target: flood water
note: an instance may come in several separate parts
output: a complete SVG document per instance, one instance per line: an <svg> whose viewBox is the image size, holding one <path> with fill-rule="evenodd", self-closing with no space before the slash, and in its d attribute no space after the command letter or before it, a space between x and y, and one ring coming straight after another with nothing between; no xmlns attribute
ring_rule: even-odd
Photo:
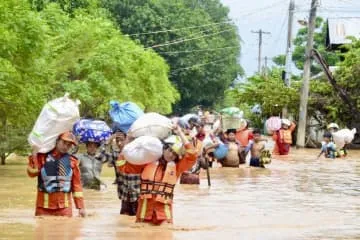
<svg viewBox="0 0 360 240"><path fill-rule="evenodd" d="M89 216L84 219L76 217L70 218L34 218L36 179L31 179L26 176L25 160L4 166L0 166L0 239L145 239L149 240L184 239L331 239L360 239L360 151L351 150L347 159L330 160L326 159L315 160L319 150L293 150L290 156L280 159L276 159L265 169L259 169L243 166L237 169L217 168L211 169L211 187L207 187L206 174L201 173L201 186L177 185L175 192L174 217L174 225L157 227L134 223L134 217L119 216L120 204L113 181L112 170L104 166L103 180L108 184L108 188L101 192L85 190L85 202Z"/></svg>

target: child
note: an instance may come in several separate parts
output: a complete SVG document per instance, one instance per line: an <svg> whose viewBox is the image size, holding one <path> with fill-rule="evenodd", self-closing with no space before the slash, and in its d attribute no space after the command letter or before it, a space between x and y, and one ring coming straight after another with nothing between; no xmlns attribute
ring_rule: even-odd
<svg viewBox="0 0 360 240"><path fill-rule="evenodd" d="M228 129L226 133L227 135L227 139L226 137L225 144L227 145L228 151L227 156L223 159L222 159L221 163L223 167L239 167L239 164L245 163L245 159L241 158L240 153L240 145L236 140L236 129Z"/></svg>
<svg viewBox="0 0 360 240"><path fill-rule="evenodd" d="M262 141L262 138L261 133L259 129L254 129L253 132L253 139L246 148L245 150L245 154L247 154L250 150L251 152L250 166L257 167L265 168L264 164L266 164L270 163L271 156L269 154L267 150L265 150L265 145Z"/></svg>
<svg viewBox="0 0 360 240"><path fill-rule="evenodd" d="M338 154L337 155L336 147L335 143L332 140L332 134L329 132L325 132L323 136L323 140L320 155L319 153L318 158L324 153L326 158L330 158L332 159L336 158Z"/></svg>

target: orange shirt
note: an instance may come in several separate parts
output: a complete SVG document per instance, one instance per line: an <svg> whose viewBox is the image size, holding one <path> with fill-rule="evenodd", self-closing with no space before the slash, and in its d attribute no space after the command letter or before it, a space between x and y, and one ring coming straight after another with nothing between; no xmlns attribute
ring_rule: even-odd
<svg viewBox="0 0 360 240"><path fill-rule="evenodd" d="M249 144L249 140L253 139L253 135L251 130L247 129L243 129L245 130L237 130L236 135L236 140L241 143L239 144L243 147L245 147Z"/></svg>
<svg viewBox="0 0 360 240"><path fill-rule="evenodd" d="M71 197L73 196L76 208L80 209L84 208L83 194L81 182L80 177L80 170L78 165L78 161L74 156L70 156L71 167L73 172L71 183L71 192L67 193L61 192L48 193L37 190L37 194L36 207L44 208L49 209L54 209L71 208L72 206ZM34 178L39 176L42 167L44 166L47 154L38 153L37 157L38 167L35 167L34 160L32 156L29 157L29 161L27 169L27 173L30 177ZM53 155L54 159L61 159L61 154L55 150L48 153Z"/></svg>
<svg viewBox="0 0 360 240"><path fill-rule="evenodd" d="M155 200L155 195L151 199L139 199L139 204L137 212L137 222L145 220L150 221L154 219L158 221L167 220L168 222L172 222L172 203L166 204L162 203ZM185 145L186 152L182 159L176 164L176 173L177 179L185 171L192 167L196 161L197 157L197 153L192 144L189 143ZM134 165L127 162L122 167L118 169L126 173L140 174L147 165ZM163 168L160 167L156 172L154 181L161 182L165 171L165 167Z"/></svg>

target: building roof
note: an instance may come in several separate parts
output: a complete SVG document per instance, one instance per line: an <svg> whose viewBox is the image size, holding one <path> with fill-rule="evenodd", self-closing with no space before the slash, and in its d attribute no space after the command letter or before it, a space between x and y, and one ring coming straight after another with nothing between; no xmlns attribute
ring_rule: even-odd
<svg viewBox="0 0 360 240"><path fill-rule="evenodd" d="M339 46L351 42L351 40L347 39L347 37L352 36L358 38L360 38L360 17L345 17L343 18L330 18L326 21L328 21L327 35L326 44L329 49L335 49Z"/></svg>

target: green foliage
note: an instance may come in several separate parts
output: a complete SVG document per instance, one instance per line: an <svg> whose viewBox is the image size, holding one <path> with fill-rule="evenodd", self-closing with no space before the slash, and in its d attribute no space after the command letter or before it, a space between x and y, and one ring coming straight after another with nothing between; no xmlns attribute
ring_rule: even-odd
<svg viewBox="0 0 360 240"><path fill-rule="evenodd" d="M288 106L289 111L293 113L297 111L299 101L298 88L295 83L294 86L296 87L290 88L286 87L283 82L281 78L281 71L278 69L273 69L267 77L257 75L253 76L248 79L247 83L241 84L236 88L232 90L227 91L228 97L235 99L237 105L240 105L241 103L245 103L251 106L256 104L260 104L262 109L262 115L267 116L278 115L281 111L283 107Z"/></svg>
<svg viewBox="0 0 360 240"><path fill-rule="evenodd" d="M103 5L110 10L124 33L129 34L131 38L141 43L146 47L152 47L158 53L165 58L170 67L170 79L174 84L181 94L181 100L176 107L176 111L183 112L196 105L211 106L222 99L224 95L224 90L228 88L231 83L242 71L237 62L240 50L239 37L235 26L229 23L228 10L218 0L194 1L176 1L154 0L150 1L140 0L129 1L113 0L103 0ZM207 50L225 47L233 47L214 51ZM159 32L154 34L136 34L146 32ZM162 46L157 45L178 42L179 43ZM175 31L165 31L169 29L179 29ZM194 28L193 26L203 26ZM184 40L195 38L194 40Z"/></svg>
<svg viewBox="0 0 360 240"><path fill-rule="evenodd" d="M332 51L327 51L325 44L326 42L327 24L322 18L318 17L317 16L316 21L314 37L314 49L317 49L327 62L330 66L334 66L340 60L339 55ZM305 50L307 42L308 28L303 26L298 32L294 41L295 46L292 59L294 61L295 65L299 70L303 70L305 58ZM313 62L311 69L312 74L316 74L322 71L320 67L316 62Z"/></svg>
<svg viewBox="0 0 360 240"><path fill-rule="evenodd" d="M179 98L179 94L168 78L169 68L164 59L151 50L147 50L119 32L104 9L83 9L76 5L73 12L65 12L62 3L72 3L76 1L63 1L58 4L45 1L41 11L33 11L27 0L2 0L0 4L0 134L0 157L5 158L7 154L16 150L20 150L27 146L26 139L29 132L44 103L49 100L62 95L66 92L70 92L72 97L82 100L81 115L106 116L110 99L116 99L120 101L132 101L137 103L148 111L155 111L165 114L172 112L172 106Z"/></svg>
<svg viewBox="0 0 360 240"><path fill-rule="evenodd" d="M45 9L48 4L54 2L58 3L62 10L72 15L76 9L89 7L92 2L92 0L29 0L31 6L33 10L41 11Z"/></svg>
<svg viewBox="0 0 360 240"><path fill-rule="evenodd" d="M0 1L0 97L0 154L3 159L10 153L15 150L22 147L26 144L26 135L35 117L34 112L46 97L46 82L44 77L48 72L44 69L45 63L41 57L46 53L47 39L46 33L47 29L42 19L35 13L31 11L27 4L19 4L17 0Z"/></svg>

